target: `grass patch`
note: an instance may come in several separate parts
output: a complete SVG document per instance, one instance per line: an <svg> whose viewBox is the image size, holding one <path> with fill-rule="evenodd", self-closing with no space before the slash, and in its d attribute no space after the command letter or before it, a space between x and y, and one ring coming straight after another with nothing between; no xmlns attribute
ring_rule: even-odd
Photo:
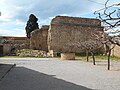
<svg viewBox="0 0 120 90"><path fill-rule="evenodd" d="M48 57L38 56L39 57L32 56L0 56L0 58L46 58Z"/></svg>
<svg viewBox="0 0 120 90"><path fill-rule="evenodd" d="M94 56L98 59L101 60L107 60L108 58L108 56L96 55L98 56ZM120 57L112 56L110 56L110 59L116 61L120 61Z"/></svg>
<svg viewBox="0 0 120 90"><path fill-rule="evenodd" d="M108 56L99 55L95 55L95 59L98 60L107 60L108 58ZM79 60L87 61L86 60L86 56L84 55L76 55L76 59ZM120 57L112 56L111 55L110 60L115 61L120 61ZM92 61L92 56L89 56L89 61Z"/></svg>

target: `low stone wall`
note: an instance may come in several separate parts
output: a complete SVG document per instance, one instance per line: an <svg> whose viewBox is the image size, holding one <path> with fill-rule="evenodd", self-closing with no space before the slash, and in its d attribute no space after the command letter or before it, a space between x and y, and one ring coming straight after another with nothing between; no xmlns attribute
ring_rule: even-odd
<svg viewBox="0 0 120 90"><path fill-rule="evenodd" d="M61 53L61 60L75 60L75 53Z"/></svg>
<svg viewBox="0 0 120 90"><path fill-rule="evenodd" d="M54 50L49 50L47 54L49 57L56 57L57 56L57 52L52 51Z"/></svg>
<svg viewBox="0 0 120 90"><path fill-rule="evenodd" d="M22 50L17 50L16 53L16 55L20 56L24 56L37 57L42 57L40 56L45 57L47 57L47 52L39 50L26 49L20 49Z"/></svg>

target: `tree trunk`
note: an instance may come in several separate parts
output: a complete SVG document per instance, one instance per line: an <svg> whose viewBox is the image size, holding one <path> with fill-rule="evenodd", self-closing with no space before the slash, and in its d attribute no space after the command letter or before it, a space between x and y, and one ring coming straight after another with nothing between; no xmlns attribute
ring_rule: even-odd
<svg viewBox="0 0 120 90"><path fill-rule="evenodd" d="M95 65L95 62L94 51L91 51L91 53L93 60L93 65Z"/></svg>
<svg viewBox="0 0 120 90"><path fill-rule="evenodd" d="M86 51L86 55L87 63L89 60L89 53L87 49Z"/></svg>
<svg viewBox="0 0 120 90"><path fill-rule="evenodd" d="M109 50L108 53L108 70L110 70L110 60L111 50Z"/></svg>

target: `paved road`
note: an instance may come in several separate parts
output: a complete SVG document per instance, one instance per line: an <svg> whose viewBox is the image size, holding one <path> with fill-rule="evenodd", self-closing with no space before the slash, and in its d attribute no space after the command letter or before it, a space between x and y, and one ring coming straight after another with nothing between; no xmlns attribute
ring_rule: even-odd
<svg viewBox="0 0 120 90"><path fill-rule="evenodd" d="M0 62L9 63L15 63L16 65L16 67L12 68L12 69L0 82L0 90L91 90L95 89L102 90L120 90L120 73L119 68L113 67L112 65L112 69L109 71L108 71L106 66L106 62L103 63L99 62L98 61L96 66L93 66L91 62L90 63L79 61L62 61L58 59L40 58L42 59L36 58L30 58L20 59L14 58L16 59L0 59Z"/></svg>

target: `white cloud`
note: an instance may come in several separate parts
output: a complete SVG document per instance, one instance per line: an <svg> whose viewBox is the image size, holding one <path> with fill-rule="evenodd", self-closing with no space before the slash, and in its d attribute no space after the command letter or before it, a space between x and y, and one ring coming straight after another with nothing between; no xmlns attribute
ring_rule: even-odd
<svg viewBox="0 0 120 90"><path fill-rule="evenodd" d="M32 13L36 15L38 17L39 21L38 21L40 25L46 24L50 24L51 19L55 16L58 15L69 16L73 16L82 17L80 16L89 17L95 17L90 15L94 12L94 11L99 9L103 7L104 6L91 2L90 2L87 0L54 0L51 1L47 0L0 0L0 11L2 12L2 16L0 16L0 35L10 35L8 34L15 35L25 35L25 31L24 28L26 23L28 19L28 16ZM94 0L94 1L103 3L106 1L104 0ZM117 2L119 2L119 0L110 0L112 3L116 1Z"/></svg>
<svg viewBox="0 0 120 90"><path fill-rule="evenodd" d="M25 33L26 32L20 29L16 29L11 31L12 30L4 30L6 29L2 30L4 29L0 30L0 36L18 36L23 37L21 36L26 36ZM22 31L22 32L21 33L21 31ZM20 33L19 34L19 32L20 32Z"/></svg>
<svg viewBox="0 0 120 90"><path fill-rule="evenodd" d="M15 22L16 25L22 25L20 26L25 25L25 22L22 21L18 19L16 19Z"/></svg>

